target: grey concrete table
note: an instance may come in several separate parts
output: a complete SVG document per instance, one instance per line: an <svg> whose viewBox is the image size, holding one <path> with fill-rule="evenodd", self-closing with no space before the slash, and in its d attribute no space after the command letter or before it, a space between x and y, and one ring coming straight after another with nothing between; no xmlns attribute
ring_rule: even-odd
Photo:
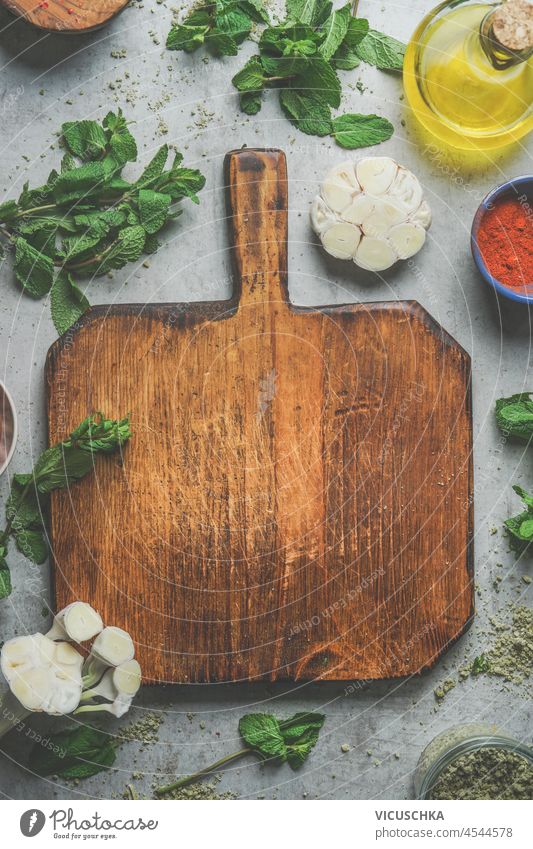
<svg viewBox="0 0 533 849"><path fill-rule="evenodd" d="M121 106L134 124L144 162L164 140L183 150L188 165L201 168L208 179L199 207L184 203L184 213L147 269L140 263L87 285L90 302L181 301L229 297L231 276L223 218L222 161L226 150L242 146L277 146L286 151L290 181L290 293L295 304L317 304L412 298L418 300L473 355L474 377L476 506L475 533L478 609L475 626L430 673L407 681L384 682L360 688L342 685L170 687L144 690L134 710L116 728L153 710L166 712L158 741L142 750L139 742L122 745L114 772L70 786L34 777L22 766L29 743L24 734L12 735L0 760L0 793L13 798L79 798L121 795L133 772L145 774L134 781L140 793L150 794L152 782L201 767L238 747L237 719L246 711L262 709L285 715L304 708L322 709L328 716L319 744L301 771L293 774L288 767L259 769L252 758L227 770L218 788L251 798L409 798L412 775L420 750L441 729L463 720L496 720L508 732L531 742L531 708L518 691L481 677L461 682L439 706L434 695L435 686L483 648L488 617L497 612L504 616L507 602L525 600L528 587L520 578L532 565L515 565L500 531L502 520L520 506L510 487L514 481L531 487L533 464L520 447L501 444L492 416L494 398L533 387L530 365L531 328L528 311L499 303L478 278L469 255L469 226L480 199L490 187L508 177L533 171L527 141L517 149L480 158L473 168L448 158L421 134L405 111L399 79L367 67L345 74L344 111L376 112L391 118L397 131L392 139L371 152L390 154L419 174L435 213L430 240L411 269L406 263L380 279L355 273L352 264L329 261L310 242L308 204L326 170L344 156L332 142L298 134L281 114L273 95L255 119L241 114L230 79L239 63L233 59L218 61L167 52L163 46L172 16L171 3L148 1L132 5L105 30L77 38L46 35L2 13L0 17L1 92L1 163L0 200L17 195L26 179L36 186L60 160L55 134L64 120L103 116L110 107ZM9 260L2 264L0 308L0 375L14 395L19 413L20 437L10 472L27 471L45 443L43 362L55 335L47 304L20 295ZM49 600L49 571L11 553L14 593L0 604L0 639L44 628ZM360 10L377 27L405 40L433 2L400 0L390 3L362 2ZM0 481L2 504L9 488L6 475ZM492 587L497 575L503 578L499 594Z"/></svg>

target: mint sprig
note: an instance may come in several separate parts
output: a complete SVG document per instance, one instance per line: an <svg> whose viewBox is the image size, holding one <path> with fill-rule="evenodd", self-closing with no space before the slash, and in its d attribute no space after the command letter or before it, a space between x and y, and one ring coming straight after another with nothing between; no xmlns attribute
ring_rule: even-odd
<svg viewBox="0 0 533 849"><path fill-rule="evenodd" d="M182 50L186 52L193 52L203 45L215 56L228 56L237 55L239 46L249 35L255 22L269 24L269 16L260 0L216 0L216 2L202 3L194 7L182 22L173 25L168 35L166 45L169 50Z"/></svg>
<svg viewBox="0 0 533 849"><path fill-rule="evenodd" d="M157 235L168 222L179 214L178 203L186 197L198 204L197 193L204 187L205 179L198 170L182 167L182 154L176 152L167 169L169 150L167 144L161 147L137 180L132 182L122 176L124 165L137 159L137 145L121 110L107 114L101 124L91 120L68 122L62 125L62 140L66 151L59 172L53 169L45 185L31 190L27 183L17 201L10 200L0 205L0 234L14 247L14 272L17 280L27 295L38 300L51 292L52 317L58 333L63 333L88 309L89 301L77 286L77 279L103 275L158 249Z"/></svg>
<svg viewBox="0 0 533 849"><path fill-rule="evenodd" d="M48 512L50 493L57 489L66 488L93 470L95 455L109 455L121 449L131 436L129 418L118 420L107 419L101 412L87 417L70 435L66 440L43 451L36 463L32 472L13 476L10 493L6 505L6 526L0 534L0 599L7 597L12 591L11 577L6 558L10 538L14 540L19 551L31 561L41 565L48 556L45 523Z"/></svg>
<svg viewBox="0 0 533 849"><path fill-rule="evenodd" d="M288 0L285 20L275 26L268 26L263 32L258 44L259 54L250 58L243 68L233 78L232 82L239 92L241 109L252 116L261 110L263 90L278 88L281 108L294 126L304 133L321 137L330 136L342 147L352 149L374 145L386 140L393 134L393 126L389 121L378 116L353 113L332 117L332 111L341 105L341 84L337 71L355 68L361 59L383 68L399 68L403 59L403 44L369 28L367 20L352 17L350 2L338 10L333 10L330 0Z"/></svg>
<svg viewBox="0 0 533 849"><path fill-rule="evenodd" d="M193 774L180 779L171 784L159 787L155 791L155 796L164 796L175 790L193 783L233 761L250 754L255 755L261 759L280 764L287 763L295 770L302 766L312 749L316 744L325 719L323 714L311 712L300 712L285 720L280 720L270 714L249 714L242 717L239 723L239 732L246 746L238 751L222 758L213 764Z"/></svg>

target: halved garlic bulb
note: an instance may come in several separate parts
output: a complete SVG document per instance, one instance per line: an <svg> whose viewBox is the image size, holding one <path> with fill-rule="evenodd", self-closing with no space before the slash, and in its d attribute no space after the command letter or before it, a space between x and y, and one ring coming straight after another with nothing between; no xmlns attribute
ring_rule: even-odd
<svg viewBox="0 0 533 849"><path fill-rule="evenodd" d="M355 163L345 162L332 169L323 181L320 192L313 201L311 212L311 223L327 252L338 259L351 259L362 268L377 272L387 269L400 259L408 259L420 250L425 241L426 232L431 222L431 212L418 179L413 173L389 157L366 157Z"/></svg>

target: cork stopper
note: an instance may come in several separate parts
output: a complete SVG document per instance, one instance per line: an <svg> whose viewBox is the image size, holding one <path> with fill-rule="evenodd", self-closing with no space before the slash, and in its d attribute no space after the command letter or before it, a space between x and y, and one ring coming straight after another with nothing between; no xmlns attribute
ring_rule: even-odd
<svg viewBox="0 0 533 849"><path fill-rule="evenodd" d="M533 3L528 0L507 0L494 11L490 17L493 36L501 46L507 50L514 52L528 51L533 49Z"/></svg>

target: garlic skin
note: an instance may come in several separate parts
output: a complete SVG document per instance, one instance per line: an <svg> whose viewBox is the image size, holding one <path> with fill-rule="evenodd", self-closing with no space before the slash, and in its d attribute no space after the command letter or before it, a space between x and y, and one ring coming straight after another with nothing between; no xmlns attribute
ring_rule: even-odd
<svg viewBox="0 0 533 849"><path fill-rule="evenodd" d="M377 272L385 271L401 259L405 260L415 255L425 243L427 230L431 223L431 211L417 177L390 157L366 157L356 162L344 162L332 169L322 183L320 193L314 199L310 214L312 226L327 253L339 259L351 259L362 269Z"/></svg>

